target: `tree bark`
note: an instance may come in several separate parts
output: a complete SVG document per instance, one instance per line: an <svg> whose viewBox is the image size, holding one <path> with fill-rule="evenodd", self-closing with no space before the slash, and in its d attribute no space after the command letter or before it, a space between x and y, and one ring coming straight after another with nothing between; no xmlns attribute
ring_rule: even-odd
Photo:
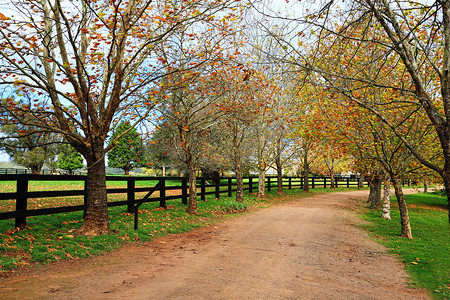
<svg viewBox="0 0 450 300"><path fill-rule="evenodd" d="M334 172L332 171L330 171L330 182L331 180L330 184L330 188L333 190L335 189L335 185Z"/></svg>
<svg viewBox="0 0 450 300"><path fill-rule="evenodd" d="M364 176L360 175L358 178L358 189L360 189L364 188Z"/></svg>
<svg viewBox="0 0 450 300"><path fill-rule="evenodd" d="M125 175L127 175L128 177L130 170L131 169L127 168L122 169L124 170Z"/></svg>
<svg viewBox="0 0 450 300"><path fill-rule="evenodd" d="M282 194L283 192L283 180L282 167L281 158L278 156L276 159L277 178L277 190L278 194Z"/></svg>
<svg viewBox="0 0 450 300"><path fill-rule="evenodd" d="M448 167L446 162L445 164L446 166L442 175L443 181L444 179L444 184L445 192L447 196L448 200L448 218L450 223L450 198L449 194L450 188L450 167L449 169L450 163L450 157ZM449 171L446 171L447 170Z"/></svg>
<svg viewBox="0 0 450 300"><path fill-rule="evenodd" d="M302 174L304 182L303 183L303 191L308 192L309 192L309 169L308 154L308 150L304 150L303 153L303 170Z"/></svg>
<svg viewBox="0 0 450 300"><path fill-rule="evenodd" d="M197 214L197 203L196 182L196 169L192 156L188 153L187 157L189 184L189 197L188 206L186 210L188 213L193 214Z"/></svg>
<svg viewBox="0 0 450 300"><path fill-rule="evenodd" d="M412 235L407 206L402 189L401 183L399 179L395 176L391 175L391 179L393 183L397 200L399 207L401 222L401 237L405 237L411 239L412 239Z"/></svg>
<svg viewBox="0 0 450 300"><path fill-rule="evenodd" d="M389 179L386 179L384 183L384 192L382 214L382 218L386 219L391 220L390 213L390 200L391 196L390 189L390 183Z"/></svg>
<svg viewBox="0 0 450 300"><path fill-rule="evenodd" d="M105 159L105 152L102 144L93 146L93 153L84 153L87 164L87 168L88 170L85 189L86 191L86 197L85 218L83 226L79 229L79 233L85 235L102 235L110 232L108 215L107 202L106 182Z"/></svg>
<svg viewBox="0 0 450 300"><path fill-rule="evenodd" d="M370 177L366 180L368 181L370 190L369 189L369 194L368 198L367 203L372 203L372 199L374 196L374 186L373 181L371 177Z"/></svg>
<svg viewBox="0 0 450 300"><path fill-rule="evenodd" d="M241 160L240 151L236 146L234 151L235 153L235 164L236 184L236 201L241 202L243 202L244 196L242 173Z"/></svg>
<svg viewBox="0 0 450 300"><path fill-rule="evenodd" d="M428 193L428 182L426 177L424 180L424 191L422 192L427 193Z"/></svg>
<svg viewBox="0 0 450 300"><path fill-rule="evenodd" d="M31 169L32 174L39 175L41 172L41 167L36 167L32 166Z"/></svg>
<svg viewBox="0 0 450 300"><path fill-rule="evenodd" d="M372 195L370 208L373 209L379 209L381 206L381 198L382 182L381 178L377 175L372 179L373 187L374 190Z"/></svg>
<svg viewBox="0 0 450 300"><path fill-rule="evenodd" d="M304 179L303 186L303 191L308 192L309 192L309 171L307 166L305 166L302 173L303 181Z"/></svg>
<svg viewBox="0 0 450 300"><path fill-rule="evenodd" d="M259 198L263 198L266 196L265 189L265 173L266 169L265 167L265 163L262 163L260 166L259 174L258 187L258 196Z"/></svg>

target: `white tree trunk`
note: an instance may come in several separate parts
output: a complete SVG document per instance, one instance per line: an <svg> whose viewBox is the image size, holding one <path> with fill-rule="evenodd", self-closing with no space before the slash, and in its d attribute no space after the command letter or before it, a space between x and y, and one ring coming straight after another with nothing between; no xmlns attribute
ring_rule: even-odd
<svg viewBox="0 0 450 300"><path fill-rule="evenodd" d="M259 198L263 198L266 196L265 189L265 166L264 168L260 168L259 172L258 189L258 196Z"/></svg>
<svg viewBox="0 0 450 300"><path fill-rule="evenodd" d="M383 202L382 215L381 217L385 219L391 220L390 213L390 200L391 196L390 189L390 182L389 180L385 180L384 185L384 197Z"/></svg>

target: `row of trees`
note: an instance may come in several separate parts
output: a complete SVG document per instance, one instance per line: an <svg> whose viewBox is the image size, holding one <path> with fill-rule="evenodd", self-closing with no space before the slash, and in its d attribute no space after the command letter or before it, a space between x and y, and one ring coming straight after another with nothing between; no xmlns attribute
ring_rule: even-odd
<svg viewBox="0 0 450 300"><path fill-rule="evenodd" d="M0 123L20 126L20 130L4 133L4 138L32 139L30 146L50 147L62 141L70 145L83 156L88 169L86 218L80 234L102 234L109 231L106 201L105 163L107 155L111 166L121 167L127 172L132 167L151 163L163 167L169 166L188 174L190 184L188 212L196 213L196 175L200 171L207 176L215 176L225 171L233 171L238 181L236 200L243 201L242 175L250 170L258 172L262 184L268 167L276 169L279 179L287 169L308 176L309 172L333 174L344 171L363 174L370 182L372 207L380 206L381 182L393 182L402 217L402 236L412 237L406 205L399 180L409 175L429 181L439 174L446 187L450 187L450 155L448 113L448 47L446 30L449 25L447 1L437 1L431 5L378 1L354 1L337 5L332 1L321 6L295 6L290 16L272 12L267 2L223 0L197 1L130 1L126 2L45 0L37 4L19 0L15 2L15 14L0 15L0 84L3 88L0 110ZM258 193L263 197L265 191L261 183Z"/></svg>
<svg viewBox="0 0 450 300"><path fill-rule="evenodd" d="M357 170L367 177L374 189L370 196L373 208L378 206L382 181L393 182L402 220L402 236L412 238L407 207L400 185L400 178L411 173L421 176L426 184L429 179L439 175L447 191L450 187L449 124L449 87L448 74L450 42L449 25L450 18L448 1L436 1L432 3L363 0L340 3L328 2L316 9L310 10L300 17L288 18L290 32L295 31L300 37L292 39L292 35L271 30L272 35L285 50L279 59L290 62L317 97L316 103L311 103L311 109L319 111L319 119L325 126L326 135L332 138L332 144L339 145L339 149L351 155L357 164Z"/></svg>

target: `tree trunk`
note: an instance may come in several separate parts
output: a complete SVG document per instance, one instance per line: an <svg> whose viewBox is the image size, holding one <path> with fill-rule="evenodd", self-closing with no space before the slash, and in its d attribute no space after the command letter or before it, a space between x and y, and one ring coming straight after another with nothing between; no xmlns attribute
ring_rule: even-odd
<svg viewBox="0 0 450 300"><path fill-rule="evenodd" d="M331 180L330 184L330 188L333 190L335 189L335 185L334 172L332 171L330 171L330 182Z"/></svg>
<svg viewBox="0 0 450 300"><path fill-rule="evenodd" d="M266 196L265 189L265 172L266 170L265 165L264 163L260 165L259 175L258 186L258 196L259 198L263 198Z"/></svg>
<svg viewBox="0 0 450 300"><path fill-rule="evenodd" d="M428 183L426 178L424 181L424 191L422 192L427 193L428 193Z"/></svg>
<svg viewBox="0 0 450 300"><path fill-rule="evenodd" d="M372 203L372 200L374 196L374 186L372 178L371 177L366 180L368 181L370 190L369 189L369 194L368 198L367 203Z"/></svg>
<svg viewBox="0 0 450 300"><path fill-rule="evenodd" d="M165 177L166 175L166 170L165 165L162 165L162 176Z"/></svg>
<svg viewBox="0 0 450 300"><path fill-rule="evenodd" d="M306 150L304 151L303 152L303 172L302 174L304 182L303 185L303 189L305 192L309 192L309 168L308 155L308 151Z"/></svg>
<svg viewBox="0 0 450 300"><path fill-rule="evenodd" d="M444 183L445 192L447 196L448 200L448 214L449 224L450 222L450 182L450 170L448 171L445 170L450 169L447 165L447 163L445 163L444 172L443 170L442 176ZM450 167L450 157L449 160L449 164L448 164Z"/></svg>
<svg viewBox="0 0 450 300"><path fill-rule="evenodd" d="M40 167L32 166L31 169L32 174L39 175L41 172L41 168L43 167Z"/></svg>
<svg viewBox="0 0 450 300"><path fill-rule="evenodd" d="M302 173L303 181L304 181L303 184L303 191L308 192L309 192L309 172L308 167L305 167Z"/></svg>
<svg viewBox="0 0 450 300"><path fill-rule="evenodd" d="M125 175L127 175L128 177L130 170L129 168L128 168L123 168Z"/></svg>
<svg viewBox="0 0 450 300"><path fill-rule="evenodd" d="M381 198L382 182L381 178L379 176L375 176L372 181L373 185L374 193L373 191L373 196L372 196L370 208L373 209L379 209L381 206Z"/></svg>
<svg viewBox="0 0 450 300"><path fill-rule="evenodd" d="M364 176L360 175L358 178L358 189L360 189L364 188Z"/></svg>
<svg viewBox="0 0 450 300"><path fill-rule="evenodd" d="M389 179L386 179L384 183L384 194L382 214L382 218L386 219L391 220L390 213L390 200L391 196L390 191L390 183Z"/></svg>
<svg viewBox="0 0 450 300"><path fill-rule="evenodd" d="M87 170L88 170L85 189L86 191L86 198L85 217L83 226L79 229L79 233L85 235L100 235L110 233L108 216L106 184L105 159L105 150L104 152L103 144L99 143L100 145L93 146L93 152L85 153L85 157L87 164Z"/></svg>
<svg viewBox="0 0 450 300"><path fill-rule="evenodd" d="M189 197L188 206L186 210L189 213L193 214L197 214L197 203L196 182L196 168L193 160L191 155L188 154L187 157L189 184Z"/></svg>
<svg viewBox="0 0 450 300"><path fill-rule="evenodd" d="M278 157L276 159L277 178L277 190L278 194L282 194L283 192L283 181L282 166L281 159L282 158Z"/></svg>
<svg viewBox="0 0 450 300"><path fill-rule="evenodd" d="M241 158L239 148L238 150L235 146L235 151L234 149L235 155L235 164L236 184L236 201L241 202L243 202L244 196L243 182L242 175Z"/></svg>
<svg viewBox="0 0 450 300"><path fill-rule="evenodd" d="M412 239L412 235L410 223L409 219L409 215L406 202L402 191L402 187L400 181L397 177L391 175L391 179L393 183L397 200L399 207L400 214L401 220L401 237L405 237L411 239Z"/></svg>

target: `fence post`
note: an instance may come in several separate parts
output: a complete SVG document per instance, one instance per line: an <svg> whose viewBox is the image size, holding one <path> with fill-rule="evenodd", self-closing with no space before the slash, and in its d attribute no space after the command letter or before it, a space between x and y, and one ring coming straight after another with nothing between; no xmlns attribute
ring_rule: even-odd
<svg viewBox="0 0 450 300"><path fill-rule="evenodd" d="M288 189L290 190L292 187L292 183L291 185L292 179L292 177L288 177Z"/></svg>
<svg viewBox="0 0 450 300"><path fill-rule="evenodd" d="M220 198L220 185L221 179L219 178L214 178L215 186L215 198L218 199Z"/></svg>
<svg viewBox="0 0 450 300"><path fill-rule="evenodd" d="M133 213L134 211L133 204L134 206L135 196L135 179L133 178L128 178L127 181L127 212L129 213Z"/></svg>
<svg viewBox="0 0 450 300"><path fill-rule="evenodd" d="M205 192L206 194L206 189L205 187L206 181L204 177L202 177L201 180L201 200L204 201L206 200L206 197Z"/></svg>
<svg viewBox="0 0 450 300"><path fill-rule="evenodd" d="M161 179L159 180L160 186L160 207L166 208L166 192L165 179Z"/></svg>
<svg viewBox="0 0 450 300"><path fill-rule="evenodd" d="M313 177L311 177L312 181L312 187L314 190L315 186L315 178Z"/></svg>
<svg viewBox="0 0 450 300"><path fill-rule="evenodd" d="M27 195L26 195L28 191L28 179L18 179L17 182L17 192L16 207L16 211L26 211L27 209ZM17 228L21 228L25 226L26 226L26 216L22 216L24 217L17 217L15 220L15 227Z"/></svg>
<svg viewBox="0 0 450 300"><path fill-rule="evenodd" d="M268 191L271 191L271 177L267 176Z"/></svg>
<svg viewBox="0 0 450 300"><path fill-rule="evenodd" d="M304 180L303 177L300 177L300 188L303 189L303 188L304 182L303 184Z"/></svg>
<svg viewBox="0 0 450 300"><path fill-rule="evenodd" d="M187 189L188 189L187 184L187 179L188 178L184 177L182 179L182 204L183 204L187 205L188 203L188 199L187 194L188 196Z"/></svg>
<svg viewBox="0 0 450 300"><path fill-rule="evenodd" d="M347 188L351 187L350 186L350 178L347 178Z"/></svg>
<svg viewBox="0 0 450 300"><path fill-rule="evenodd" d="M232 178L228 178L228 197L232 197Z"/></svg>
<svg viewBox="0 0 450 300"><path fill-rule="evenodd" d="M249 177L249 194L253 193L252 192L252 177Z"/></svg>

